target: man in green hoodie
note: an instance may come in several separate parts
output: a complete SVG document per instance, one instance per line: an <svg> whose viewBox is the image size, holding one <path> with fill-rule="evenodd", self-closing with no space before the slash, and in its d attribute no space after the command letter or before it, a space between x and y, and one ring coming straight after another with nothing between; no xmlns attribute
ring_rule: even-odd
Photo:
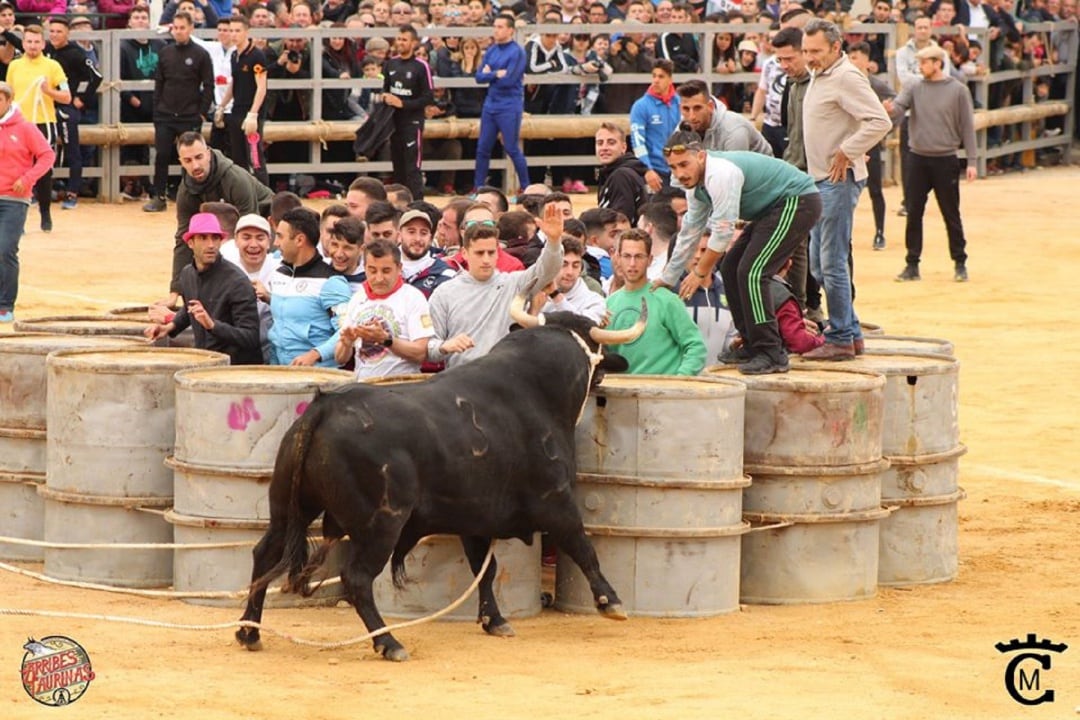
<svg viewBox="0 0 1080 720"><path fill-rule="evenodd" d="M176 243L174 247L169 306L175 307L179 291L179 273L185 267L193 262L192 252L183 238L188 229L191 218L198 213L201 203L211 201L227 202L235 207L241 216L252 212L266 218L269 214L273 192L260 182L245 169L235 164L220 151L209 147L199 132L185 132L177 139L177 150L182 168L182 175L176 199L177 219Z"/></svg>

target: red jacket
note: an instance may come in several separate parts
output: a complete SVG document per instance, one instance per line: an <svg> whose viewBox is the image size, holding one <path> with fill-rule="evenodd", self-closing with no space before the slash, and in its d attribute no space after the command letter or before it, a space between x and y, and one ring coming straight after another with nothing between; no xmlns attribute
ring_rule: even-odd
<svg viewBox="0 0 1080 720"><path fill-rule="evenodd" d="M779 331L785 348L790 352L797 354L808 352L824 344L824 337L820 335L814 335L807 330L804 324L798 301L793 298L789 298L778 307L775 312Z"/></svg>
<svg viewBox="0 0 1080 720"><path fill-rule="evenodd" d="M24 199L28 202L35 182L51 168L55 160L55 154L38 128L23 117L18 109L13 107L11 111L0 120L0 197ZM15 181L22 179L22 191L17 193L13 188Z"/></svg>

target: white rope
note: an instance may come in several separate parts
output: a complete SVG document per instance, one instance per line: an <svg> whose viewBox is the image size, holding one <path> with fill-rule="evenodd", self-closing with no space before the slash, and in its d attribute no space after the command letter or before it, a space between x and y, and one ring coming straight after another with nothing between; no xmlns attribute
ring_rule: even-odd
<svg viewBox="0 0 1080 720"><path fill-rule="evenodd" d="M68 587L152 598L231 599L242 599L249 593L244 589L233 591L194 591L152 590L59 579L9 564L0 562L0 569L46 583ZM335 585L341 582L340 575L322 581L321 585ZM282 592L279 587L266 590L268 594L278 594Z"/></svg>
<svg viewBox="0 0 1080 720"><path fill-rule="evenodd" d="M380 635L432 621L444 616L459 607L475 591L488 568L493 557L494 541L489 547L481 568L468 588L451 604L431 615L383 627L360 636L341 641L327 642L313 641L298 637L252 621L235 621L224 623L205 625L194 625L164 622L131 617L9 608L0 608L0 615L28 616L105 621L151 627L197 631L212 631L244 627L256 628L299 645L321 649L336 649L361 643ZM6 569L11 568L0 562L0 567Z"/></svg>
<svg viewBox="0 0 1080 720"><path fill-rule="evenodd" d="M142 549L146 550L183 549L207 549L252 547L256 544L257 540L227 542L228 543L61 543L4 536L0 536L0 545L6 544L39 547L50 549Z"/></svg>

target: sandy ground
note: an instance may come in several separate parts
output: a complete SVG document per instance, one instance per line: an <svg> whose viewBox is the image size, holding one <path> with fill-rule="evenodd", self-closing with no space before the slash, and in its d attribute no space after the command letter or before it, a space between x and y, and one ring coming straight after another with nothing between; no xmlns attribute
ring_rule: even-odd
<svg viewBox="0 0 1080 720"><path fill-rule="evenodd" d="M707 717L726 710L742 717L1072 717L1080 707L1080 555L1075 551L1080 505L1076 442L1080 401L1080 334L1074 330L1080 211L1075 201L1080 172L1075 166L985 180L962 187L971 283L955 284L937 209L929 213L922 283L901 285L891 279L903 267L903 220L895 215L899 191L889 188L888 249L872 253L869 203L864 196L856 224L857 306L863 320L881 324L892 334L939 336L954 341L961 363L961 435L971 452L961 460L961 482L970 496L960 507L960 575L954 583L881 592L873 600L812 606L749 606L734 614L705 620L632 620L624 624L548 610L535 619L515 621L516 639L491 639L469 623L429 624L397 634L413 655L403 666L375 658L368 645L325 653L269 637L263 653L247 653L233 643L231 631L199 632L140 628L97 621L0 616L0 717L133 718L157 717L261 718L428 717ZM165 216L145 216L135 205L105 206L84 202L74 212L55 211L55 232L25 235L19 316L82 312L161 297L166 287L173 233ZM133 616L177 623L214 623L234 620L240 612L48 586L24 578L5 575L2 607ZM61 711L37 706L24 693L17 676L27 635L69 634L90 652L97 678L80 702ZM1006 661L993 644L1031 633L1074 645L1041 674L1041 689L1055 688L1057 702L1027 709L1012 702L1002 685ZM351 608L268 611L266 624L306 637L335 641L363 633Z"/></svg>

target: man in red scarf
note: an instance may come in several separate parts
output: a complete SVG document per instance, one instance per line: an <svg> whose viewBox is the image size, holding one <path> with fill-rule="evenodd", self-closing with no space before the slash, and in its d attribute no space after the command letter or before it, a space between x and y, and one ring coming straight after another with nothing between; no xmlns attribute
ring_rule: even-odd
<svg viewBox="0 0 1080 720"><path fill-rule="evenodd" d="M655 60L652 71L652 81L645 95L636 101L631 109L630 118L631 141L634 154L648 169L644 179L653 193L670 183L670 171L661 150L671 134L677 130L681 119L680 100L673 83L674 65L670 59Z"/></svg>
<svg viewBox="0 0 1080 720"><path fill-rule="evenodd" d="M417 373L426 356L428 340L434 333L427 300L421 292L403 281L400 247L387 240L372 240L364 246L366 280L348 303L335 352L335 360L342 366L354 357L357 379Z"/></svg>

